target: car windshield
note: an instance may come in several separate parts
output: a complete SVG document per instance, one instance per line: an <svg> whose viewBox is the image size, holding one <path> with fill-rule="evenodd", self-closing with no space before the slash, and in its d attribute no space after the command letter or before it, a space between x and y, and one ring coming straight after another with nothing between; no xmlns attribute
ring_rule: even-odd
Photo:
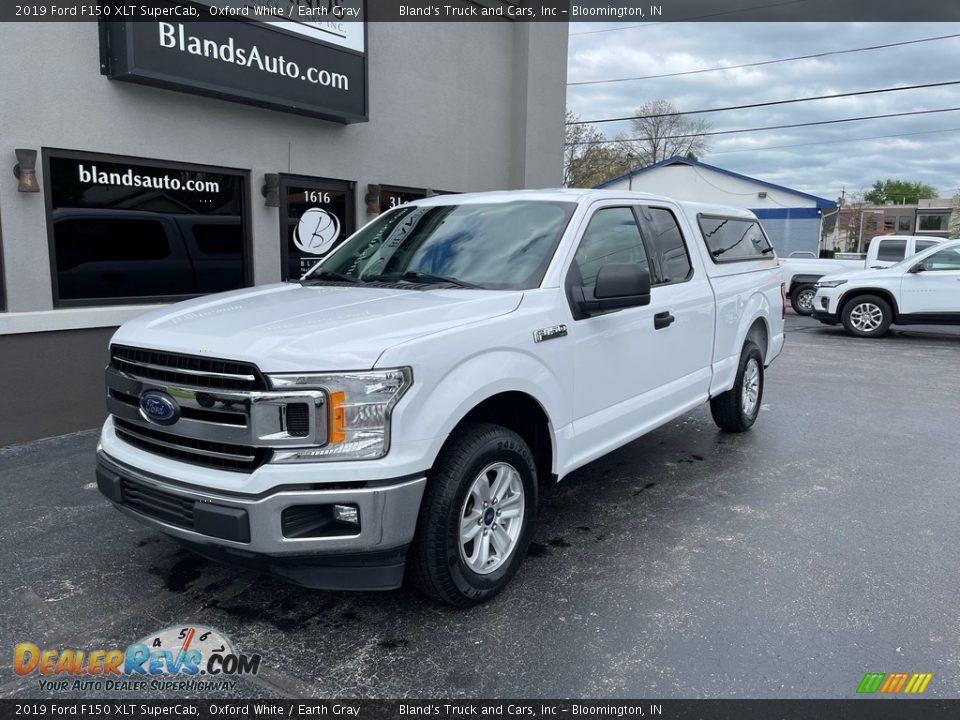
<svg viewBox="0 0 960 720"><path fill-rule="evenodd" d="M420 206L403 206L389 212L354 235L304 277L304 281L331 279L360 282L388 281L443 284L490 289L529 289L539 285L562 234L576 207L576 203L543 201L513 201L502 203L473 203Z"/></svg>

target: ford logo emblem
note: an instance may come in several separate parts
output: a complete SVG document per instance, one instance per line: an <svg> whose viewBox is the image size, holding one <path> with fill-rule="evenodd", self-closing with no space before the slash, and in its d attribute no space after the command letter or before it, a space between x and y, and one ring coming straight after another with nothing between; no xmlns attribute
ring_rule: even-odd
<svg viewBox="0 0 960 720"><path fill-rule="evenodd" d="M152 390L144 393L140 396L139 406L143 417L149 421L161 425L171 425L177 422L181 415L179 407L175 400L164 392Z"/></svg>

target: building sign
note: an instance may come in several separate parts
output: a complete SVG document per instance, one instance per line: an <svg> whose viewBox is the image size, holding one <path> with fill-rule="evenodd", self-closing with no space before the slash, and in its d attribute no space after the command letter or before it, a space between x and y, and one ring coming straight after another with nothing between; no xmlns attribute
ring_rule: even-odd
<svg viewBox="0 0 960 720"><path fill-rule="evenodd" d="M249 245L245 213L246 173L218 168L63 151L44 151L48 206L47 224L51 247L54 300L57 305L92 305L180 298L244 287L250 280Z"/></svg>
<svg viewBox="0 0 960 720"><path fill-rule="evenodd" d="M112 79L173 89L346 123L366 121L368 116L364 8L357 4L359 19L322 21L272 20L268 22L239 20L221 22L181 19L153 22L101 22L101 71Z"/></svg>
<svg viewBox="0 0 960 720"><path fill-rule="evenodd" d="M282 261L283 279L297 279L327 255L354 231L353 216L354 212L353 183L342 181L287 177L282 175L280 188L281 208L281 231L283 235L283 256Z"/></svg>

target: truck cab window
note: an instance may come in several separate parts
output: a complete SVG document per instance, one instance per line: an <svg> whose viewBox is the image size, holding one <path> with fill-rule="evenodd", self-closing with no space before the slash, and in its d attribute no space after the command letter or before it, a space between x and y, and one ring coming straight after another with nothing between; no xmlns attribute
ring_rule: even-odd
<svg viewBox="0 0 960 720"><path fill-rule="evenodd" d="M877 254L876 259L880 261L888 261L897 262L904 259L906 250L906 240L898 240L891 239L887 240L879 240L880 245Z"/></svg>
<svg viewBox="0 0 960 720"><path fill-rule="evenodd" d="M574 265L579 272L582 286L594 287L598 272L604 265L616 263L636 263L649 271L649 263L640 232L632 210L626 207L600 209L592 217L575 256Z"/></svg>
<svg viewBox="0 0 960 720"><path fill-rule="evenodd" d="M642 207L640 211L651 232L652 247L660 272L659 284L666 284L683 282L690 276L692 269L690 261L679 226L672 212L664 208Z"/></svg>

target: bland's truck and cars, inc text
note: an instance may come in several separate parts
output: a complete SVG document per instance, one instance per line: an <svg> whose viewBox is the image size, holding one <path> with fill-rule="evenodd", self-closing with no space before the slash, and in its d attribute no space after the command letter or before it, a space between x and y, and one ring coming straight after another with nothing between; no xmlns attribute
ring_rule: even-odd
<svg viewBox="0 0 960 720"><path fill-rule="evenodd" d="M299 280L203 297L151 312L123 325L112 338L106 378L109 415L98 448L97 486L119 509L208 557L265 570L310 588L395 589L406 576L429 596L457 606L483 601L504 587L523 560L535 524L539 483L559 478L707 401L718 426L733 433L750 429L761 407L764 371L783 348L785 301L777 259L755 216L748 210L675 201L642 193L572 190L503 192L429 198L397 207L356 232Z"/></svg>

